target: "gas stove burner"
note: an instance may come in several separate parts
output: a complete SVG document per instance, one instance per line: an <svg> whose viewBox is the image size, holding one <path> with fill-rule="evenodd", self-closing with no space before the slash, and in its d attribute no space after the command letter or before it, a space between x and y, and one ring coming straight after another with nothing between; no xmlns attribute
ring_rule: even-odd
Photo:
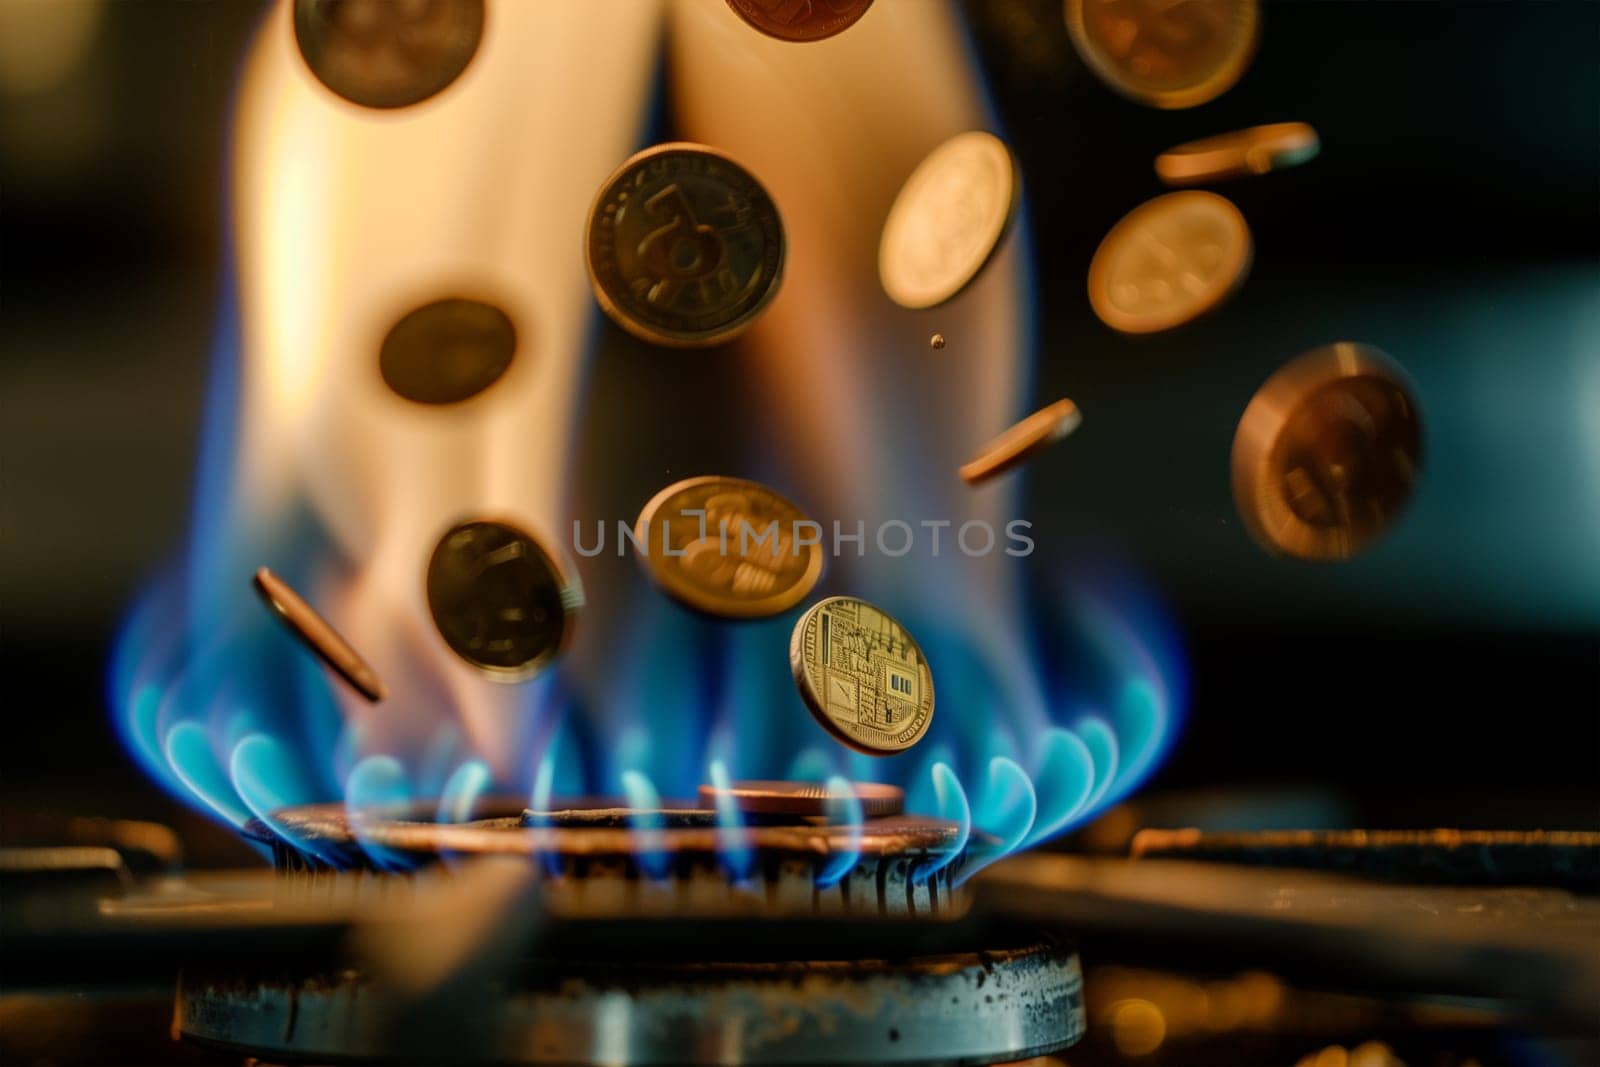
<svg viewBox="0 0 1600 1067"><path fill-rule="evenodd" d="M311 805L277 810L271 825L257 819L246 825L245 835L271 846L276 866L295 882L315 887L346 872L409 869L478 856L517 855L538 863L546 877L543 902L552 915L569 919L650 916L728 917L880 916L957 919L970 907L970 894L960 885L966 850L957 823L911 815L868 819L856 826L827 825L811 818L736 827L718 826L715 813L687 805L643 813L600 798L583 798L538 812L524 810L518 799L502 798L482 803L483 818L461 823L431 822L434 804L422 803L353 818L341 804ZM738 856L746 877L730 877L730 856Z"/></svg>

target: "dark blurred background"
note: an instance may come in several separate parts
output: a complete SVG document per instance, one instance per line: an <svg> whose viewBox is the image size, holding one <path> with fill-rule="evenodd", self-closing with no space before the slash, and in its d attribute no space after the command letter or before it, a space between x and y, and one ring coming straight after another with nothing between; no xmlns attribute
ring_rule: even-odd
<svg viewBox="0 0 1600 1067"><path fill-rule="evenodd" d="M1282 788L1343 795L1350 819L1372 825L1585 828L1600 825L1600 42L1600 3L1267 2L1259 55L1240 84L1216 102L1185 112L1156 112L1113 96L1071 52L1057 0L970 0L963 4L1002 128L1022 162L1039 298L1039 399L1071 394L1089 416L1076 437L1034 467L1028 506L1041 547L1112 549L1165 597L1188 649L1191 708L1185 733L1152 789ZM4 810L117 814L179 821L203 848L227 841L145 780L115 740L101 688L110 639L131 594L184 537L209 349L226 266L225 152L235 70L262 8L247 2L0 0L0 247L3 251L0 634L7 698L0 768ZM1226 468L1234 425L1253 391L1281 362L1333 339L1377 344L1415 378L1426 425L1426 475L1409 516L1375 549L1344 565L1299 564L1266 557L1237 525ZM1220 315L1158 339L1125 339L1094 319L1083 288L1088 259L1111 223L1159 191L1150 160L1170 144L1245 125L1294 119L1319 128L1324 153L1306 167L1221 188L1244 211L1257 241L1253 277ZM605 404L608 384L597 375L591 402Z"/></svg>

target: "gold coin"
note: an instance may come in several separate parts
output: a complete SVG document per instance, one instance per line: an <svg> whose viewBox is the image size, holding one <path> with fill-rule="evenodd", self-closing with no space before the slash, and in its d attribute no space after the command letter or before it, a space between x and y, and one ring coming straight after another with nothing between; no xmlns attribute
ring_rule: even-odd
<svg viewBox="0 0 1600 1067"><path fill-rule="evenodd" d="M843 794L830 792L826 784L777 780L732 781L726 791L704 783L698 789L700 808L713 809L720 798L730 797L740 811L747 813L815 817L829 815L829 803L843 798ZM859 803L863 817L883 817L901 814L904 809L904 791L896 786L870 782L850 782L850 792Z"/></svg>
<svg viewBox="0 0 1600 1067"><path fill-rule="evenodd" d="M1180 326L1216 308L1242 283L1251 262L1252 246L1249 229L1237 208L1229 200L1210 192L1191 190L1163 195L1138 206L1114 226L1095 252L1088 275L1088 297L1097 315L1109 326L1126 333L1153 333Z"/></svg>
<svg viewBox="0 0 1600 1067"><path fill-rule="evenodd" d="M426 594L431 616L447 646L461 658L499 681L521 681L533 675L560 652L570 637L583 601L581 587L535 537L505 522L476 519L456 524L442 536L432 554L426 571Z"/></svg>
<svg viewBox="0 0 1600 1067"><path fill-rule="evenodd" d="M985 445L977 456L959 468L959 474L968 484L975 485L1009 470L1048 446L1073 432L1082 422L1081 412L1072 400L1064 398L1030 415L1008 429Z"/></svg>
<svg viewBox="0 0 1600 1067"><path fill-rule="evenodd" d="M517 345L517 333L509 317L496 306L474 300L454 298L432 302L408 313L391 328L380 349L379 366L384 381L397 394L414 402L439 405L460 402L481 392L500 379L511 364Z"/></svg>
<svg viewBox="0 0 1600 1067"><path fill-rule="evenodd" d="M691 608L727 618L755 618L781 614L802 600L816 584L824 565L818 528L813 539L801 538L808 530L796 526L810 522L797 506L771 489L749 480L705 475L665 487L644 506L635 524L635 537L644 547L640 562L664 591Z"/></svg>
<svg viewBox="0 0 1600 1067"><path fill-rule="evenodd" d="M385 686L377 674L343 637L290 586L268 568L262 567L256 571L253 582L259 596L305 645L368 701L375 703L382 701L386 695Z"/></svg>
<svg viewBox="0 0 1600 1067"><path fill-rule="evenodd" d="M679 347L703 347L731 340L754 322L778 291L785 251L784 232L776 206L760 183L734 160L706 146L668 142L630 157L602 186L592 207L586 235L587 267L599 305L620 326L645 341Z"/></svg>
<svg viewBox="0 0 1600 1067"><path fill-rule="evenodd" d="M790 664L801 696L817 722L847 746L870 755L892 755L909 749L927 732L934 710L934 689L930 671L918 644L896 620L869 603L850 597L830 597L815 604L798 620L791 637Z"/></svg>
<svg viewBox="0 0 1600 1067"><path fill-rule="evenodd" d="M484 23L484 0L295 0L293 20L296 43L309 69L322 84L347 101L367 107L385 109L409 106L433 96L451 84L469 65L482 39Z"/></svg>
<svg viewBox="0 0 1600 1067"><path fill-rule="evenodd" d="M766 35L787 41L802 42L821 40L841 32L856 22L872 4L873 0L727 0L729 7L748 24Z"/></svg>
<svg viewBox="0 0 1600 1067"><path fill-rule="evenodd" d="M919 164L901 188L886 219L880 240L879 276L886 293L900 306L915 309L933 307L955 297L983 268L995 252L1014 215L1018 196L1017 171L1009 151L999 138L980 130L961 133L939 145Z"/></svg>
<svg viewBox="0 0 1600 1067"><path fill-rule="evenodd" d="M1170 109L1193 107L1220 96L1240 78L1253 56L1259 30L1259 12L1256 0L1066 0L1065 14L1070 37L1079 55L1101 80L1120 94L1152 106Z"/></svg>
<svg viewBox="0 0 1600 1067"><path fill-rule="evenodd" d="M1298 165L1314 158L1321 147L1315 128L1305 123L1288 122L1252 127L1179 145L1160 154L1155 161L1156 174L1169 185L1187 185L1263 173Z"/></svg>
<svg viewBox="0 0 1600 1067"><path fill-rule="evenodd" d="M1239 422L1231 452L1231 476L1236 508L1249 533L1270 552L1311 560L1345 560L1381 536L1409 503L1421 463L1421 419L1409 381L1395 362L1377 348L1345 341L1315 349L1285 364L1256 392Z"/></svg>

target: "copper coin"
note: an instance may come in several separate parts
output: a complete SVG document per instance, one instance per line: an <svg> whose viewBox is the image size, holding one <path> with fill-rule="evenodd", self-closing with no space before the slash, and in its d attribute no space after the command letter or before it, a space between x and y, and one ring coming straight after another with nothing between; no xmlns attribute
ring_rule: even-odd
<svg viewBox="0 0 1600 1067"><path fill-rule="evenodd" d="M771 37L792 42L816 41L835 35L850 27L866 13L874 0L727 0L729 7L750 26Z"/></svg>
<svg viewBox="0 0 1600 1067"><path fill-rule="evenodd" d="M726 791L704 783L698 790L700 807L713 809L720 797L732 797L740 811L755 814L770 814L815 817L829 814L830 803L842 799L841 794L831 793L825 784L776 780L733 781ZM860 804L863 817L897 816L904 811L904 790L891 785L869 782L850 782L851 791Z"/></svg>
<svg viewBox="0 0 1600 1067"><path fill-rule="evenodd" d="M1160 154L1155 161L1156 174L1169 185L1185 185L1265 173L1298 165L1315 157L1321 147L1315 128L1302 122L1289 122L1247 128L1179 145Z"/></svg>
<svg viewBox="0 0 1600 1067"><path fill-rule="evenodd" d="M814 604L798 621L791 636L790 663L800 695L817 722L844 744L869 755L888 756L907 750L922 738L930 725L935 703L932 674L920 648L903 625L877 607L853 597L831 597Z"/></svg>
<svg viewBox="0 0 1600 1067"><path fill-rule="evenodd" d="M456 403L473 397L498 381L510 366L517 348L517 333L509 317L500 308L476 300L453 298L431 302L406 314L388 332L380 349L379 366L384 382L398 395L419 403L439 405Z"/></svg>
<svg viewBox="0 0 1600 1067"><path fill-rule="evenodd" d="M1081 413L1073 401L1064 398L1028 416L986 444L977 456L959 469L960 477L969 484L975 485L1009 470L1075 430L1082 423Z"/></svg>
<svg viewBox="0 0 1600 1067"><path fill-rule="evenodd" d="M1259 12L1256 0L1066 0L1065 13L1070 38L1077 52L1101 80L1122 95L1152 106L1171 109L1192 107L1217 97L1238 81L1253 56L1259 31Z"/></svg>
<svg viewBox="0 0 1600 1067"><path fill-rule="evenodd" d="M253 584L260 597L280 620L315 654L348 684L369 701L377 703L386 697L385 686L377 674L343 637L290 586L268 568L262 567L255 572Z"/></svg>
<svg viewBox="0 0 1600 1067"><path fill-rule="evenodd" d="M308 68L321 83L343 99L362 106L379 109L402 108L426 100L449 86L470 64L482 39L485 19L484 0L295 0L293 15L295 39Z"/></svg>

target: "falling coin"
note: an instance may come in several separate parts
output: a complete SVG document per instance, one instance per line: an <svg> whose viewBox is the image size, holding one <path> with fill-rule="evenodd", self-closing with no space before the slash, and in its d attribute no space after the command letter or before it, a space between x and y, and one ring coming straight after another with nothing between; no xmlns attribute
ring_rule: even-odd
<svg viewBox="0 0 1600 1067"><path fill-rule="evenodd" d="M898 622L871 604L851 597L830 597L815 604L798 620L791 637L790 664L801 696L817 722L847 746L870 755L888 756L910 749L927 731L935 708L932 676L918 644Z"/></svg>
<svg viewBox="0 0 1600 1067"><path fill-rule="evenodd" d="M1258 0L1066 0L1065 15L1070 38L1079 55L1103 82L1122 95L1151 106L1173 109L1192 107L1216 98L1237 82L1253 56L1259 29Z"/></svg>
<svg viewBox="0 0 1600 1067"><path fill-rule="evenodd" d="M415 402L438 405L456 403L478 394L496 382L511 364L518 341L513 323L500 308L476 300L452 298L433 302L409 312L387 333L380 350L379 365L382 378L396 394Z"/></svg>
<svg viewBox="0 0 1600 1067"><path fill-rule="evenodd" d="M586 237L587 266L597 300L608 315L627 331L648 342L679 347L703 347L731 340L751 324L772 300L779 287L786 242L776 206L758 181L729 157L699 144L671 143L655 146L630 158L603 185L591 210Z"/></svg>
<svg viewBox="0 0 1600 1067"><path fill-rule="evenodd" d="M809 539L799 536L809 521L796 505L774 491L753 481L708 475L682 481L663 489L644 506L635 524L635 539L645 547L640 561L663 590L686 605L709 614L731 618L755 618L776 615L794 606L814 588L824 566L819 534Z"/></svg>
<svg viewBox="0 0 1600 1067"><path fill-rule="evenodd" d="M470 520L454 526L442 536L432 554L426 571L426 594L431 616L447 646L461 658L500 681L520 681L532 676L559 652L570 637L583 599L581 587L537 539L512 525L500 521Z"/></svg>
<svg viewBox="0 0 1600 1067"><path fill-rule="evenodd" d="M984 131L969 131L948 139L925 157L902 186L887 216L880 239L879 272L884 291L900 306L914 309L929 308L950 300L975 278L994 254L1014 215L1018 196L1017 171L1008 148L996 137Z"/></svg>
<svg viewBox="0 0 1600 1067"><path fill-rule="evenodd" d="M969 485L976 485L1009 470L1048 446L1072 433L1082 422L1081 412L1071 399L1062 399L1030 415L1008 429L985 445L976 457L959 468L959 474Z"/></svg>
<svg viewBox="0 0 1600 1067"><path fill-rule="evenodd" d="M1231 452L1232 487L1238 513L1252 536L1270 552L1311 560L1346 560L1386 532L1410 500L1421 463L1421 418L1408 380L1397 364L1380 350L1366 345L1344 342L1313 349L1284 365L1257 390L1238 424Z"/></svg>
<svg viewBox="0 0 1600 1067"><path fill-rule="evenodd" d="M1093 256L1088 277L1088 297L1097 315L1110 327L1126 333L1149 333L1172 329L1217 308L1244 280L1252 257L1251 235L1243 217L1231 201L1211 192L1189 190L1162 195L1138 206L1111 228Z"/></svg>
<svg viewBox="0 0 1600 1067"><path fill-rule="evenodd" d="M406 107L430 98L450 85L469 65L482 39L484 23L484 0L295 0L293 20L296 43L309 69L322 84L347 101L370 108L388 109Z"/></svg>
<svg viewBox="0 0 1600 1067"><path fill-rule="evenodd" d="M262 600L295 634L302 642L346 682L370 702L377 703L386 697L386 689L378 675L335 629L286 583L268 568L262 567L255 572L253 583Z"/></svg>
<svg viewBox="0 0 1600 1067"><path fill-rule="evenodd" d="M729 7L752 27L769 36L787 41L800 42L820 40L838 34L852 25L868 10L874 0L727 0Z"/></svg>
<svg viewBox="0 0 1600 1067"><path fill-rule="evenodd" d="M1160 154L1155 161L1156 174L1169 185L1185 185L1265 173L1298 165L1314 158L1321 147L1315 128L1305 123L1289 122L1253 127L1179 145Z"/></svg>
<svg viewBox="0 0 1600 1067"><path fill-rule="evenodd" d="M930 338L930 347L936 350L943 349L946 344L946 338L940 333L934 333Z"/></svg>
<svg viewBox="0 0 1600 1067"><path fill-rule="evenodd" d="M698 790L700 808L713 809L721 797L731 797L739 810L746 813L813 817L829 815L829 804L843 799L844 794L830 792L826 784L777 780L732 781L726 791L703 783ZM904 790L891 785L869 782L850 782L851 793L859 803L863 817L883 817L901 814L904 809Z"/></svg>

